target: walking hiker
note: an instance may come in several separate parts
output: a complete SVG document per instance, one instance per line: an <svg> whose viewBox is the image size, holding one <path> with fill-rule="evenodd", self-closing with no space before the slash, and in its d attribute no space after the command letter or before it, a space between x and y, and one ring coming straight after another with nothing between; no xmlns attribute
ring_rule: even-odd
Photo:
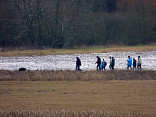
<svg viewBox="0 0 156 117"><path fill-rule="evenodd" d="M127 69L129 69L129 67L132 71L131 64L132 66L132 59L129 55L128 58L127 63L128 61L127 65Z"/></svg>
<svg viewBox="0 0 156 117"><path fill-rule="evenodd" d="M76 70L77 70L81 71L80 67L81 65L81 61L79 57L76 57L77 61L76 59Z"/></svg>
<svg viewBox="0 0 156 117"><path fill-rule="evenodd" d="M106 63L103 58L102 65L102 70L105 70Z"/></svg>
<svg viewBox="0 0 156 117"><path fill-rule="evenodd" d="M97 58L97 62L94 64L97 64L97 71L99 69L100 71L100 68L101 60L99 56L95 57Z"/></svg>
<svg viewBox="0 0 156 117"><path fill-rule="evenodd" d="M110 57L110 63L109 68L112 69L112 57L110 55L109 59Z"/></svg>
<svg viewBox="0 0 156 117"><path fill-rule="evenodd" d="M106 68L107 64L107 63L108 62L104 61L105 62L104 67ZM105 70L106 70L107 69L105 69Z"/></svg>
<svg viewBox="0 0 156 117"><path fill-rule="evenodd" d="M137 59L133 58L133 70L137 69L136 68L136 60Z"/></svg>
<svg viewBox="0 0 156 117"><path fill-rule="evenodd" d="M142 64L140 56L138 56L138 61L137 68L140 69L141 69L141 64Z"/></svg>
<svg viewBox="0 0 156 117"><path fill-rule="evenodd" d="M112 58L112 68L114 71L115 61L114 57L112 57Z"/></svg>

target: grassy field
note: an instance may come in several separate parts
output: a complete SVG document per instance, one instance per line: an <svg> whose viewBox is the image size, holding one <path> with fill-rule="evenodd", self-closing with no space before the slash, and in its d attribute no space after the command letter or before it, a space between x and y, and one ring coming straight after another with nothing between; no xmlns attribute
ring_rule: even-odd
<svg viewBox="0 0 156 117"><path fill-rule="evenodd" d="M0 81L0 101L1 99L0 108L0 116L6 116L11 115L18 116L22 116L22 113L25 113L25 116L28 116L30 112L31 115L38 116L49 115L54 116L69 116L73 115L86 117L90 115L95 116L101 116L112 117L121 116L126 117L124 116L132 117L137 116L141 117L146 116L152 116L152 117L156 116L155 110L156 110L156 80L145 80L137 81L139 80L127 81L121 81L114 80L110 81L33 81L35 82L29 81L13 81L15 82L7 81Z"/></svg>
<svg viewBox="0 0 156 117"><path fill-rule="evenodd" d="M17 49L2 49L1 47L0 52L0 56L3 57L20 56L24 56L39 55L39 56L42 55L48 55L65 54L69 54L86 53L101 53L114 52L118 52L135 51L156 51L156 45L142 45L138 46L121 46L99 47L90 47L90 48L88 47L80 49L43 49L39 50L31 49L33 50Z"/></svg>
<svg viewBox="0 0 156 117"><path fill-rule="evenodd" d="M22 72L18 71L10 71L0 70L0 81L95 81L100 80L98 81L105 80L103 81L110 80L156 80L156 71L137 70L136 71L126 70L116 70L110 71L112 70L106 71L81 71L83 72L77 71L67 71L69 70L61 71L26 71Z"/></svg>
<svg viewBox="0 0 156 117"><path fill-rule="evenodd" d="M150 71L138 70L134 71L126 70L102 71L85 71L81 72L77 71L26 71L22 72L16 71L8 71L0 70L0 117L45 117L87 117L156 117L156 71ZM98 47L79 49L60 49L26 50L8 50L2 49L0 52L0 56L24 56L39 55L62 54L84 53L101 52L106 52L139 51L156 51L156 45L151 45L149 46L121 47Z"/></svg>

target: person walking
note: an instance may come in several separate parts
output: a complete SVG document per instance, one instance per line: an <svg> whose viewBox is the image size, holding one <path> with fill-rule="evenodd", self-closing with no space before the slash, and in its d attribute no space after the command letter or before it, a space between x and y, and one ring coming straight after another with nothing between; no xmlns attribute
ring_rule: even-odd
<svg viewBox="0 0 156 117"><path fill-rule="evenodd" d="M127 69L129 69L129 67L132 71L131 64L132 66L132 59L129 55L128 58L127 63L128 61L127 65Z"/></svg>
<svg viewBox="0 0 156 117"><path fill-rule="evenodd" d="M136 68L136 60L137 59L133 58L133 70L137 69Z"/></svg>
<svg viewBox="0 0 156 117"><path fill-rule="evenodd" d="M114 71L115 62L115 58L113 56L112 58L112 68Z"/></svg>
<svg viewBox="0 0 156 117"><path fill-rule="evenodd" d="M99 69L100 71L101 60L99 56L95 57L97 58L97 62L94 64L97 64L97 68L96 66L97 70Z"/></svg>
<svg viewBox="0 0 156 117"><path fill-rule="evenodd" d="M111 71L112 68L112 57L110 55L109 59L110 57L110 64L109 67Z"/></svg>
<svg viewBox="0 0 156 117"><path fill-rule="evenodd" d="M140 69L141 69L141 64L142 64L140 56L138 56L138 61L137 68Z"/></svg>
<svg viewBox="0 0 156 117"><path fill-rule="evenodd" d="M105 70L106 63L103 58L102 65L102 70Z"/></svg>
<svg viewBox="0 0 156 117"><path fill-rule="evenodd" d="M81 61L79 57L76 57L77 61L76 59L76 70L77 70L81 71L80 67L81 65Z"/></svg>

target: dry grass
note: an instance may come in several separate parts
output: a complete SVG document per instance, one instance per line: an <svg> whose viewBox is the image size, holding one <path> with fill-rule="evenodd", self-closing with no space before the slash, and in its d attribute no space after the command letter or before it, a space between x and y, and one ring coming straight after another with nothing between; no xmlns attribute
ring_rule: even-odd
<svg viewBox="0 0 156 117"><path fill-rule="evenodd" d="M144 70L132 71L128 70L124 71L120 70L116 71L82 71L84 72L76 71L26 71L22 72L16 71L6 71L0 70L0 101L1 99L0 108L0 117L50 117L48 116L57 117L120 117L156 117L155 109L156 111L156 71L142 71Z"/></svg>
<svg viewBox="0 0 156 117"><path fill-rule="evenodd" d="M156 71L150 71L138 70L136 71L124 70L104 71L81 71L83 72L77 71L40 71L26 71L22 72L18 71L8 71L0 70L0 81L80 81L78 80L82 81L99 80L156 80Z"/></svg>
<svg viewBox="0 0 156 117"><path fill-rule="evenodd" d="M71 117L75 116L78 117L80 116L85 117L91 116L92 117L103 117L101 116L112 117L155 117L156 115L155 111L156 107L156 80L143 80L135 81L137 80L129 81L118 81L111 81L38 81L34 82L30 81L20 81L22 82L16 81L0 81L0 101L1 99L0 108L0 117L7 117L9 116L14 117L44 117L48 116Z"/></svg>
<svg viewBox="0 0 156 117"><path fill-rule="evenodd" d="M119 113L121 114L117 113L105 113L104 111L90 110L85 111L75 110L31 110L33 109L25 110L17 110L12 109L8 110L0 110L0 115L4 117L11 117L9 116L14 117L145 117L149 116L142 113Z"/></svg>
<svg viewBox="0 0 156 117"><path fill-rule="evenodd" d="M34 50L24 50L26 49L22 50L16 49L13 50L1 49L0 54L1 58L3 55L3 57L20 56L24 56L39 55L39 56L42 55L48 55L65 54L69 54L86 53L101 53L114 52L118 52L135 51L156 51L156 45L145 45L143 46L121 46L105 47L93 47L89 48L75 49L50 49Z"/></svg>

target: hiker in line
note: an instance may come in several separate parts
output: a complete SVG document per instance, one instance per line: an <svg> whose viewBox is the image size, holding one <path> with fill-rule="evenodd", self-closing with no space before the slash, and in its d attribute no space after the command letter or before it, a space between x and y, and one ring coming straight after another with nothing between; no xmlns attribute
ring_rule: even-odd
<svg viewBox="0 0 156 117"><path fill-rule="evenodd" d="M95 57L97 58L97 62L94 64L97 64L97 71L99 69L100 71L101 60L99 56Z"/></svg>
<svg viewBox="0 0 156 117"><path fill-rule="evenodd" d="M133 58L133 70L137 69L136 68L136 60L137 59Z"/></svg>
<svg viewBox="0 0 156 117"><path fill-rule="evenodd" d="M114 71L115 61L114 57L112 57L112 58L112 68Z"/></svg>
<svg viewBox="0 0 156 117"><path fill-rule="evenodd" d="M110 57L110 64L109 67L111 71L112 68L112 57L110 55L109 59Z"/></svg>
<svg viewBox="0 0 156 117"><path fill-rule="evenodd" d="M142 64L140 56L138 56L138 61L137 68L140 69L141 69L141 64Z"/></svg>
<svg viewBox="0 0 156 117"><path fill-rule="evenodd" d="M105 70L105 68L107 64L104 60L103 58L102 65L102 70Z"/></svg>
<svg viewBox="0 0 156 117"><path fill-rule="evenodd" d="M81 61L79 57L76 57L77 61L76 59L76 70L77 70L81 71L80 67L81 65Z"/></svg>
<svg viewBox="0 0 156 117"><path fill-rule="evenodd" d="M127 65L127 69L129 69L129 67L132 71L132 66L131 68L132 63L132 59L129 55L128 58L127 63L128 61Z"/></svg>

